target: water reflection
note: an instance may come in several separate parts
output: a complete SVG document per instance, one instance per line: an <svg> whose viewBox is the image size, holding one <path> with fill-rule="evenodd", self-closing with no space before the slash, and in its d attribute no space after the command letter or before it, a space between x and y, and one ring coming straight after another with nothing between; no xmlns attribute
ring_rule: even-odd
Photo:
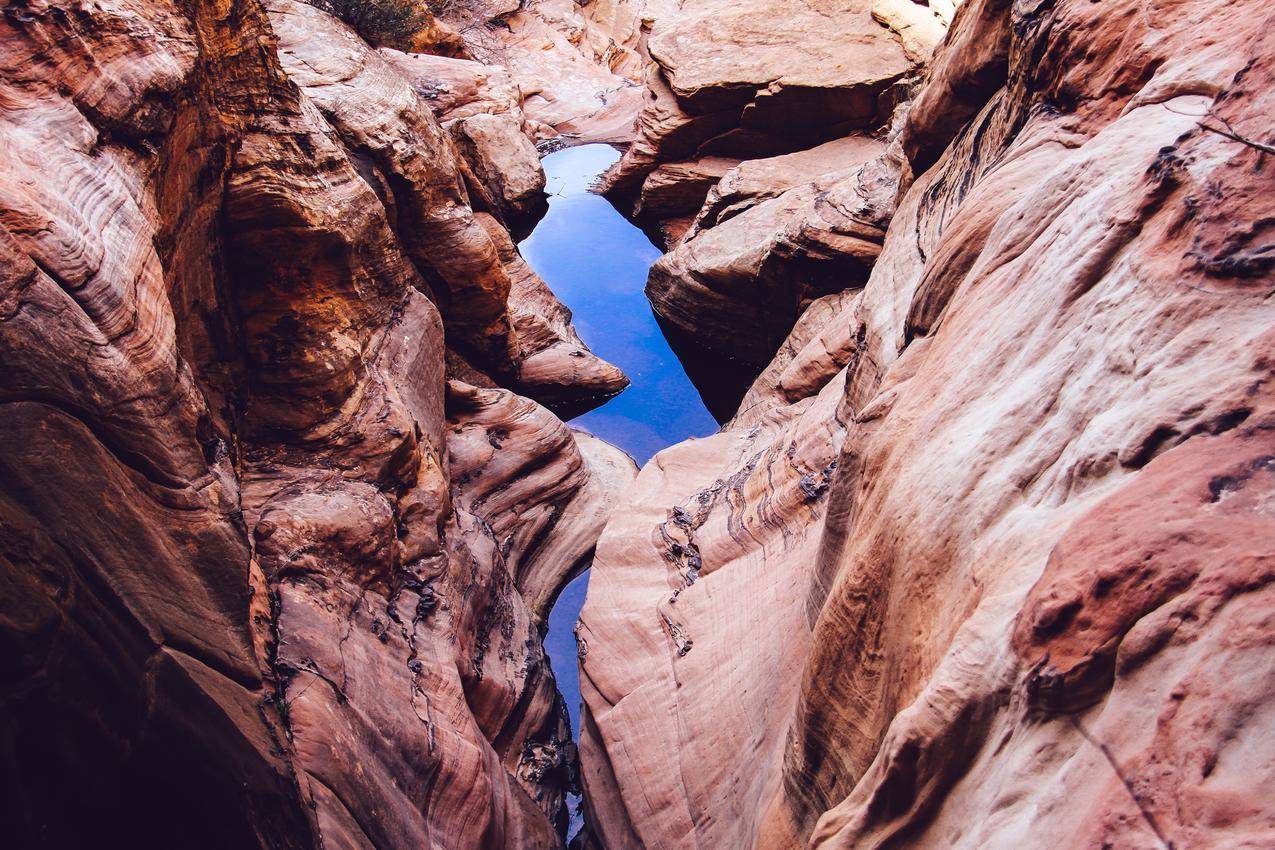
<svg viewBox="0 0 1275 850"><path fill-rule="evenodd" d="M595 353L622 368L631 380L631 387L601 407L572 420L572 426L586 430L627 451L641 465L662 448L689 437L713 434L718 427L669 345L643 293L648 269L661 253L638 228L621 216L605 199L588 191L597 177L619 158L618 152L605 144L568 148L544 157L550 210L519 247L525 259L573 312L574 323L582 339ZM585 599L587 572L566 587L550 615L546 645L575 730L578 734L579 693L573 628Z"/></svg>
<svg viewBox="0 0 1275 850"><path fill-rule="evenodd" d="M524 257L573 313L575 325L582 339L595 353L623 369L633 383L626 391L600 408L575 419L571 424L623 448L641 465L662 448L689 437L713 434L718 427L664 336L643 293L648 269L661 253L640 230L625 219L605 199L588 191L597 176L618 159L619 153L605 144L563 149L544 158L550 211L520 247Z"/></svg>
<svg viewBox="0 0 1275 850"><path fill-rule="evenodd" d="M550 210L519 247L525 259L572 311L577 332L594 352L623 369L632 385L602 407L574 419L570 425L591 432L626 451L641 465L657 451L683 439L715 433L718 427L666 340L643 293L648 270L661 253L638 228L627 221L603 198L588 191L597 177L619 158L618 151L602 144L563 149L544 158ZM588 577L587 571L565 587L550 615L545 646L570 715L573 732L578 739L580 694L573 629L585 599ZM572 833L578 828L578 818L572 817Z"/></svg>

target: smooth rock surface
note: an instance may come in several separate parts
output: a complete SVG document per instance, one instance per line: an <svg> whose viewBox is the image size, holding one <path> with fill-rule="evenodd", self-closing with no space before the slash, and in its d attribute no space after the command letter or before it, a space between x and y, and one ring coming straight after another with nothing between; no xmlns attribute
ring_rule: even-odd
<svg viewBox="0 0 1275 850"><path fill-rule="evenodd" d="M1216 0L1024 3L972 0L961 6L903 131L904 193L862 293L814 304L722 435L665 449L648 464L602 536L583 617L583 770L596 846L814 848L1159 847L1260 848L1275 842L1272 670L1275 664L1272 436L1275 432L1272 279L1268 142L1275 43L1267 4Z"/></svg>
<svg viewBox="0 0 1275 850"><path fill-rule="evenodd" d="M647 45L653 61L644 78L648 97L636 124L637 139L609 178L609 193L621 204L631 203L647 174L663 163L712 156L755 158L787 153L845 135L853 129L879 127L894 108L892 88L916 69L920 59L910 57L891 30L874 19L869 0L828 0L799 6L766 0L741 3L724 0L694 0L655 18Z"/></svg>
<svg viewBox="0 0 1275 850"><path fill-rule="evenodd" d="M523 92L504 68L464 59L422 54L412 54L383 48L378 52L394 65L397 71L430 106L441 121L446 122L479 114L512 114L526 122L522 112Z"/></svg>
<svg viewBox="0 0 1275 850"><path fill-rule="evenodd" d="M511 116L482 113L452 121L447 127L458 150L469 166L499 215L508 223L532 222L544 212L546 205L544 192L545 176L536 150L530 139L524 134L517 120Z"/></svg>
<svg viewBox="0 0 1275 850"><path fill-rule="evenodd" d="M814 183L821 178L854 169L883 155L887 146L884 141L870 136L851 135L804 150L780 156L743 161L721 174L702 204L697 207L696 230L710 228L770 198L775 197L794 187Z"/></svg>
<svg viewBox="0 0 1275 850"><path fill-rule="evenodd" d="M707 157L696 161L669 163L659 166L645 178L634 212L636 216L665 220L698 212L703 205L709 193L723 177L739 164L739 160L719 157Z"/></svg>
<svg viewBox="0 0 1275 850"><path fill-rule="evenodd" d="M486 149L486 155L475 145L466 145L475 166L457 150L413 86L395 71L402 66L367 48L354 34L311 6L289 0L273 0L273 20L279 34L283 64L357 155L352 159L384 205L402 243L443 314L449 329L448 345L461 351L470 364L510 383L519 390L562 410L576 410L572 396L591 407L625 386L619 370L597 359L554 318L562 309L541 282L522 282L531 271L516 264L508 234L500 227L493 228L473 207L502 211L506 187L535 185L543 175L530 147L513 133L507 116L476 119L497 124L519 151ZM551 347L572 351L575 386L565 390L559 373L528 367L524 360ZM542 313L542 320L532 329L517 314ZM506 178L497 173L506 164L512 169Z"/></svg>
<svg viewBox="0 0 1275 850"><path fill-rule="evenodd" d="M677 334L682 359L717 363L709 383L726 382L736 387L717 414L722 421L729 418L743 391L770 362L796 321L816 298L863 285L881 249L884 229L893 211L903 161L898 141L851 136L798 153L746 162L726 172L710 193L703 207L667 253L651 267L646 290L654 309Z"/></svg>
<svg viewBox="0 0 1275 850"><path fill-rule="evenodd" d="M875 259L896 200L904 156L898 142L909 96L946 24L939 12L923 3L849 0L795 7L762 1L743 4L696 0L656 19L647 45L653 61L646 72L647 102L637 120L637 139L607 176L605 190L620 209L640 220L669 253L653 267L646 291L684 362L704 364L698 383L720 419L727 419L747 387L767 365L805 307L820 296L862 284Z"/></svg>
<svg viewBox="0 0 1275 850"><path fill-rule="evenodd" d="M561 847L566 832L565 794L574 788L574 745L541 643L547 606L580 567L631 468L513 387L565 408L588 407L625 384L618 370L588 353L546 285L517 264L507 231L479 202L478 183L403 64L312 7L289 2L126 0L16 8L0 19L0 581L0 820L13 847ZM447 380L461 366L488 388Z"/></svg>
<svg viewBox="0 0 1275 850"><path fill-rule="evenodd" d="M587 790L579 848L1267 848L1275 845L1275 196L1271 191L1275 18L1263 0L930 0L486 2L474 8L483 36L421 32L418 45L476 60L374 49L318 8L288 0L58 0L12 5L0 19L0 770L0 824L13 847L561 848L571 793ZM524 259L510 233L537 190L533 139L634 141L610 178L611 198L667 241L648 285L668 331L702 344L687 370L727 360L723 431L660 450L638 473L624 452L563 422L623 390L626 376L587 348L564 305ZM543 642L552 603L597 551L577 645L584 706L579 761ZM606 254L630 249L645 266L653 248L596 234L567 264L578 297L640 296ZM650 338L649 313L641 335L615 321L607 348Z"/></svg>

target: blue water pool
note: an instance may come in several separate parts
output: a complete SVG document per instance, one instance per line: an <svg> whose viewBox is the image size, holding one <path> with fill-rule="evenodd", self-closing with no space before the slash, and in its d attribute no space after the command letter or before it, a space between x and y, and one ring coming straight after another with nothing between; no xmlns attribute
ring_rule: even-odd
<svg viewBox="0 0 1275 850"><path fill-rule="evenodd" d="M719 429L659 328L643 292L649 267L661 254L640 229L625 219L603 198L588 191L597 177L619 158L618 152L605 144L564 149L543 158L550 209L520 248L522 255L573 313L575 326L585 343L598 355L624 369L632 386L600 408L578 417L569 424L592 433L625 450L641 465L660 449L689 437L710 435ZM545 645L569 711L574 734L578 736L580 695L573 628L585 599L588 571L565 588L551 613Z"/></svg>
<svg viewBox="0 0 1275 850"><path fill-rule="evenodd" d="M588 191L595 178L618 158L618 152L606 145L589 145L562 150L544 157L550 210L520 247L524 257L573 313L575 325L582 339L596 354L623 369L633 383L626 391L603 406L571 421L573 426L588 431L627 451L641 465L657 451L687 437L713 434L718 428L659 328L644 293L648 269L661 253L640 230L624 218L604 198Z"/></svg>

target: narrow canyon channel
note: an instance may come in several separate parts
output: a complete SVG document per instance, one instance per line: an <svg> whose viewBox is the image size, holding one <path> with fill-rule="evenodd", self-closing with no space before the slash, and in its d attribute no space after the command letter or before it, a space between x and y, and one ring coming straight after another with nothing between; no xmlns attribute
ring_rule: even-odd
<svg viewBox="0 0 1275 850"><path fill-rule="evenodd" d="M1270 0L212 0L14 0L0 17L0 788L0 850L719 850L1089 850L1275 850L1275 129L1275 3Z"/></svg>
<svg viewBox="0 0 1275 850"><path fill-rule="evenodd" d="M641 230L619 214L606 199L590 191L596 179L620 157L618 151L605 144L593 144L559 150L543 158L550 208L533 232L519 244L522 255L572 313L578 333L594 353L623 369L633 383L622 393L603 406L574 419L570 424L621 447L641 466L659 450L687 438L712 434L719 428L660 330L643 291L648 269L661 254ZM550 616L546 648L570 714L573 733L579 733L579 690L573 629L585 599L588 577L587 571L564 588Z"/></svg>
<svg viewBox="0 0 1275 850"><path fill-rule="evenodd" d="M606 404L569 422L572 426L594 434L627 451L640 466L661 449L685 439L714 433L718 428L657 323L643 291L649 267L662 254L640 229L627 220L604 198L589 190L599 176L620 157L609 145L593 144L559 150L543 158L550 210L519 247L525 259L572 312L576 330L593 352L624 370L632 382L626 390ZM545 646L570 716L573 733L578 738L580 697L574 628L585 599L590 572L586 571L565 587L551 613Z"/></svg>

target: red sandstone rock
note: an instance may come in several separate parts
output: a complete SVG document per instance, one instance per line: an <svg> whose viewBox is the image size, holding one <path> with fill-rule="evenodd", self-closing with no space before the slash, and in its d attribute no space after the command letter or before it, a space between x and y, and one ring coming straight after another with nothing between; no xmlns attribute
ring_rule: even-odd
<svg viewBox="0 0 1275 850"><path fill-rule="evenodd" d="M696 218L670 250L650 270L646 291L657 313L684 337L678 344L683 358L719 357L725 364L719 371L739 376L740 392L770 361L798 318L815 298L862 285L877 257L898 189L901 155L898 143L851 135L804 152L745 162L725 173Z"/></svg>
<svg viewBox="0 0 1275 850"><path fill-rule="evenodd" d="M6 838L16 846L245 847L560 847L565 827L564 793L574 784L570 735L540 640L549 602L580 567L616 494L631 473L614 451L573 435L551 411L506 389L447 388L446 346L462 349L478 368L554 404L581 408L623 385L623 376L583 348L561 303L510 254L509 236L491 214L474 210L473 177L413 83L342 25L306 5L236 0L185 5L127 1L14 8L0 23L0 404L0 758ZM561 357L576 361L575 386L541 363Z"/></svg>
<svg viewBox="0 0 1275 850"><path fill-rule="evenodd" d="M648 44L654 63L646 73L647 99L637 125L637 140L609 177L609 192L621 202L637 193L645 176L659 164L709 156L756 158L791 152L846 134L850 129L879 127L891 115L891 88L917 67L888 28L872 18L872 3L862 0L846 0L803 6L760 0L743 4L721 0L695 0L655 18Z"/></svg>
<svg viewBox="0 0 1275 850"><path fill-rule="evenodd" d="M810 300L864 281L881 248L882 229L829 209L839 219L831 226L818 215L832 185L832 180L791 190L715 227L692 234L652 266L646 292L657 312L670 322L694 337L698 344L738 360L744 370L760 371L772 356Z"/></svg>
<svg viewBox="0 0 1275 850"><path fill-rule="evenodd" d="M606 525L580 630L589 823L578 847L1271 847L1275 424L1269 128L1275 42L1258 0L966 2L896 145L855 137L771 159L844 128L777 139L764 114L825 98L794 84L834 73L772 50L768 33L820 35L814 55L840 55L835 33L811 30L811 10L772 5L760 30L753 7L683 9L685 29L656 48L642 133L625 166L665 198L706 187L705 158L733 149L751 160L722 174L698 217L670 219L682 244L661 263L666 280L712 276L718 294L775 285L758 335L728 298L712 313L684 307L685 329L738 339L758 375L723 433L664 450L637 477L621 453L571 429L522 391L566 416L623 387L623 375L585 350L565 309L520 259L501 220L503 189L457 152L435 116L493 113L518 123L521 98L464 62L454 89L430 83L434 59L371 50L324 14L286 1L14 6L0 28L0 645L5 834L18 845L252 847L559 847L573 750L539 637L551 602ZM581 13L634 36L602 48L585 26L579 43L631 74L646 37L618 2ZM908 64L925 53L926 10L881 2L854 7L893 27ZM747 94L715 39L726 32L784 73ZM854 275L808 272L861 259ZM873 147L843 164L829 150ZM582 118L601 134L615 114Z"/></svg>
<svg viewBox="0 0 1275 850"><path fill-rule="evenodd" d="M889 0L795 7L785 4L696 1L656 19L648 44L654 61L645 78L649 97L637 123L637 140L605 178L606 191L621 209L640 219L648 231L663 235L669 253L652 268L647 293L683 360L710 363L711 383L724 385L723 402L710 401L720 419L770 360L798 317L813 299L863 282L873 263L896 198L903 155L897 142L908 92L944 27L943 17L927 6Z"/></svg>
<svg viewBox="0 0 1275 850"><path fill-rule="evenodd" d="M646 60L646 31L652 14L674 6L673 0L597 0L583 4L570 0L537 0L525 3L512 2L452 4L473 54L487 62L505 65L524 93L526 113L544 130L544 136L561 135L574 141L626 143L632 139L634 117L641 107L642 90L639 85Z"/></svg>
<svg viewBox="0 0 1275 850"><path fill-rule="evenodd" d="M484 113L513 115L527 123L522 110L523 92L504 69L475 61L430 55L405 53L382 47L378 52L389 61L420 97L426 101L441 121L445 122Z"/></svg>
<svg viewBox="0 0 1275 850"><path fill-rule="evenodd" d="M480 183L494 210L508 223L533 223L543 214L546 207L545 185L546 179L535 147L523 132L515 118L481 113L451 122L447 127L459 152L472 170L476 182Z"/></svg>
<svg viewBox="0 0 1275 850"><path fill-rule="evenodd" d="M969 1L961 7L903 134L909 182L863 292L800 323L723 434L669 448L652 459L602 536L583 618L584 766L592 828L604 847L1267 847L1275 841L1272 825L1272 528L1272 279L1268 139L1275 44L1265 4L1215 0L1024 3Z"/></svg>
<svg viewBox="0 0 1275 850"><path fill-rule="evenodd" d="M515 267L513 250L503 229L489 227L470 207L486 207L496 215L526 216L543 175L528 143L513 136L508 117L488 133L458 131L469 160L459 154L413 87L394 71L401 63L391 64L321 12L291 0L275 0L274 13L286 68L331 121L392 219L395 231L443 314L449 329L449 345L464 350L472 364L506 380L520 390L562 410L588 409L622 389L626 382L618 369L597 359L561 321L541 321L534 340L519 339L521 325L513 315L537 310L547 316L564 310L540 282L515 287L514 276L535 276L524 264ZM523 358L557 345L575 352L574 387L564 387L561 375L524 365ZM497 135L526 149L498 153L473 139ZM530 304L521 303L530 288L538 293ZM502 120L474 117L482 123Z"/></svg>
<svg viewBox="0 0 1275 850"><path fill-rule="evenodd" d="M739 164L739 160L719 157L707 157L701 160L665 164L658 167L645 178L634 212L636 216L664 221L671 218L685 216L699 211L710 191L726 173Z"/></svg>

